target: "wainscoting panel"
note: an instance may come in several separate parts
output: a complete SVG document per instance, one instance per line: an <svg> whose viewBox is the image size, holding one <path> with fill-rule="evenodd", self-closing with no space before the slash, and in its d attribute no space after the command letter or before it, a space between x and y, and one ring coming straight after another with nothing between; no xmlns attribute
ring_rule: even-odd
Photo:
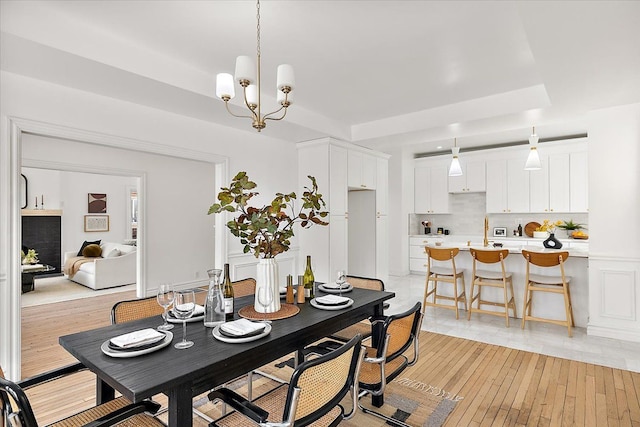
<svg viewBox="0 0 640 427"><path fill-rule="evenodd" d="M589 262L589 321L587 331L588 335L593 335L626 340L640 342L640 320L638 313L640 306L640 297L638 277L640 277L640 259L625 259L602 257L590 257Z"/></svg>
<svg viewBox="0 0 640 427"><path fill-rule="evenodd" d="M637 321L635 303L636 299L636 279L634 271L620 271L604 269L601 272L601 305L600 312L602 317L606 317L614 319L620 319L630 321Z"/></svg>

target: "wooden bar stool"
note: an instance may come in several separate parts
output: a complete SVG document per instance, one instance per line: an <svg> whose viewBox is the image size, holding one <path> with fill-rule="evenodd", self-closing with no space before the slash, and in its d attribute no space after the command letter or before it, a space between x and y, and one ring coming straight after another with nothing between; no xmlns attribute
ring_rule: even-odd
<svg viewBox="0 0 640 427"><path fill-rule="evenodd" d="M507 328L509 325L509 309L513 310L513 317L517 317L512 280L512 273L505 271L504 259L509 255L509 251L505 249L501 250L481 250L471 248L470 252L473 258L472 280L468 313L468 320L470 320L472 312L488 314L499 316L504 316ZM482 286L497 288L502 288L503 292L503 302L498 302L483 300L481 296ZM478 263L483 264L493 264L500 263L501 271L497 271L483 270L478 268ZM483 305L489 305L499 307L503 307L505 311L493 311L480 308ZM477 303L477 308L472 307L475 300ZM477 285L477 294L474 295L474 289ZM507 295L510 290L510 297Z"/></svg>
<svg viewBox="0 0 640 427"><path fill-rule="evenodd" d="M462 301L466 310L467 304L465 289L464 274L464 269L456 269L455 258L459 252L459 248L437 248L426 246L425 251L427 255L427 272L423 302L423 307L430 306L435 306L455 310L456 316L459 320L458 305ZM437 293L438 282L453 283L453 296L446 296ZM454 305L442 304L437 302L438 299L453 301ZM458 294L458 280L461 279L462 291ZM427 301L428 296L433 296L433 302ZM433 281L433 289L429 290L429 283ZM443 263L449 264L452 266L442 266ZM438 264L434 266L434 262Z"/></svg>
<svg viewBox="0 0 640 427"><path fill-rule="evenodd" d="M526 283L523 314L522 321L522 328L524 329L526 320L538 321L567 326L569 338L572 336L572 329L574 322L569 284L572 277L565 276L564 266L564 262L569 256L568 251L550 252L535 252L524 250L521 252L527 261L526 274ZM564 298L565 314L565 320L558 320L536 317L532 316L533 294L535 291L562 294ZM530 273L530 266L533 264L535 266L548 268L553 267L559 267L560 272L560 276L543 275Z"/></svg>

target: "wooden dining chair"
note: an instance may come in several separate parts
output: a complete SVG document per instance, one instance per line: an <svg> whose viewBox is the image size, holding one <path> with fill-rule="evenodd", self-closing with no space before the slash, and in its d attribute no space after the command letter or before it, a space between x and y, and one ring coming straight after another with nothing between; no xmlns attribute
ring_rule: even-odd
<svg viewBox="0 0 640 427"><path fill-rule="evenodd" d="M103 426L136 427L162 427L166 425L153 416L161 406L151 400L145 400L134 404L122 396L113 400L80 412L49 425L49 427L66 427L87 426L96 427ZM5 421L8 427L39 427L25 390L82 370L84 366L78 363L41 374L16 383L6 379L0 367L0 421L3 426Z"/></svg>
<svg viewBox="0 0 640 427"><path fill-rule="evenodd" d="M343 419L349 419L354 415L357 404L357 376L361 361L361 336L357 335L334 351L302 363L295 369L288 384L282 384L251 402L231 390L224 388L216 390L208 394L210 401L221 400L232 406L235 410L213 422L210 427L233 427L258 425L266 427L320 426L325 427L337 426ZM340 402L351 390L352 404L350 413L346 413Z"/></svg>
<svg viewBox="0 0 640 427"><path fill-rule="evenodd" d="M567 327L569 337L572 337L572 329L574 322L571 299L570 286L571 277L565 275L564 262L569 256L568 251L552 252L538 252L522 250L522 254L527 261L526 268L526 279L523 314L521 326L524 330L526 320L550 323ZM532 314L534 292L542 292L560 294L564 296L565 320L558 320L538 317ZM551 268L557 268L560 275L544 275L531 272L531 266L542 267L545 271Z"/></svg>
<svg viewBox="0 0 640 427"><path fill-rule="evenodd" d="M417 362L419 354L419 335L422 316L421 303L418 302L410 309L402 313L388 316L373 321L382 323L377 342L377 347L371 347L365 346L365 355L358 378L359 391L358 407L364 412L385 420L394 425L398 425L398 420L392 419L382 414L362 406L359 400L368 394L374 396L383 396L387 383L395 378L409 366L413 366Z"/></svg>
<svg viewBox="0 0 640 427"><path fill-rule="evenodd" d="M365 339L371 336L371 322L367 319L347 327L331 335L329 338L344 342L348 341L357 334L359 334ZM378 291L384 291L385 288L382 280L373 278L368 278L356 276L347 276L347 280L353 287ZM385 308L388 308L388 303L385 303Z"/></svg>

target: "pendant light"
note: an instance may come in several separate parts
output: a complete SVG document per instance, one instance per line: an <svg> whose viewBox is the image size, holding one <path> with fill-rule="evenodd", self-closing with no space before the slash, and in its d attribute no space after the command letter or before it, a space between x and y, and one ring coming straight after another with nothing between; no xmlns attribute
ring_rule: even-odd
<svg viewBox="0 0 640 427"><path fill-rule="evenodd" d="M452 147L452 160L450 166L448 176L459 176L464 175L458 158L460 148L457 145L457 138L454 138L454 147Z"/></svg>
<svg viewBox="0 0 640 427"><path fill-rule="evenodd" d="M532 134L529 138L529 142L530 150L524 169L527 170L539 170L542 168L541 163L537 149L538 141L539 139L535 132L535 127L533 127Z"/></svg>

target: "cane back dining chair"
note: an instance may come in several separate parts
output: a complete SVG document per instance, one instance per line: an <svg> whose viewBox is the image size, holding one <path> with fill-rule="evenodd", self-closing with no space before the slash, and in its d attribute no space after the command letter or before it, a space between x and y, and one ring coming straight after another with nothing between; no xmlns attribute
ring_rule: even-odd
<svg viewBox="0 0 640 427"><path fill-rule="evenodd" d="M422 316L422 305L418 302L410 309L402 313L391 315L373 321L382 322L382 326L379 330L378 343L377 347L365 346L365 355L358 379L359 391L358 407L364 412L386 420L394 425L398 422L382 414L366 408L360 404L360 399L368 394L375 396L380 396L384 393L387 383L391 381L409 366L413 366L417 362L419 355L419 335Z"/></svg>
<svg viewBox="0 0 640 427"><path fill-rule="evenodd" d="M132 427L164 427L163 423L153 416L161 406L157 403L147 400L133 404L123 396L102 404L85 410L49 425L49 427L67 427L88 426L92 427L107 426ZM10 427L39 427L31 405L24 390L57 379L84 369L83 365L78 363L50 371L16 383L6 379L0 367L0 425Z"/></svg>
<svg viewBox="0 0 640 427"><path fill-rule="evenodd" d="M456 268L455 259L459 252L459 248L438 248L426 246L424 251L427 255L427 268L424 297L423 302L423 306L434 306L454 310L456 315L456 319L459 319L459 303L463 303L465 309L467 309L467 301L465 292L464 269ZM453 284L453 296L444 295L438 293L438 282ZM439 303L438 300L442 300L453 301L453 305ZM461 292L458 291L458 282L461 281ZM430 283L433 283L433 289L430 290ZM431 295L432 301L427 300Z"/></svg>
<svg viewBox="0 0 640 427"><path fill-rule="evenodd" d="M331 335L330 338L343 342L346 342L358 333L365 339L371 335L371 323L368 319L362 321L347 327ZM382 280L373 278L368 278L356 276L347 276L347 281L352 287L380 291L384 291L385 288ZM388 308L388 303L384 303L384 308Z"/></svg>
<svg viewBox="0 0 640 427"><path fill-rule="evenodd" d="M361 336L357 335L335 350L313 359L307 360L296 367L288 384L282 384L251 402L231 390L224 388L213 391L207 395L211 401L221 400L232 406L235 410L213 422L210 427L233 427L256 426L289 427L318 426L329 427L336 426L344 419L349 419L354 415L357 404L357 375L362 359ZM352 396L352 410L346 414L340 402L351 390Z"/></svg>
<svg viewBox="0 0 640 427"><path fill-rule="evenodd" d="M471 248L470 253L473 259L472 279L467 317L470 321L472 312L494 315L504 317L506 325L509 328L509 309L511 309L515 319L517 316L513 288L512 273L507 271L506 272L504 260L509 254L508 249L496 250L483 250ZM493 288L498 288L502 289L503 298L501 302L487 300L482 298L482 287ZM482 269L483 265L499 264L500 266L500 271ZM494 311L481 308L484 305L503 308L503 311ZM474 302L477 302L477 307L473 307ZM477 287L477 294L474 293Z"/></svg>
<svg viewBox="0 0 640 427"><path fill-rule="evenodd" d="M526 320L537 321L555 324L567 327L569 337L572 337L572 329L574 322L571 299L570 286L571 277L565 275L564 262L569 256L568 251L550 252L537 252L526 250L522 250L522 254L527 261L526 268L526 279L523 314L522 319L521 326L524 330ZM549 293L562 294L564 299L565 316L565 320L560 320L537 317L532 314L534 292L544 292ZM544 275L530 272L531 266L540 267L544 269L553 268L558 268L560 275Z"/></svg>

